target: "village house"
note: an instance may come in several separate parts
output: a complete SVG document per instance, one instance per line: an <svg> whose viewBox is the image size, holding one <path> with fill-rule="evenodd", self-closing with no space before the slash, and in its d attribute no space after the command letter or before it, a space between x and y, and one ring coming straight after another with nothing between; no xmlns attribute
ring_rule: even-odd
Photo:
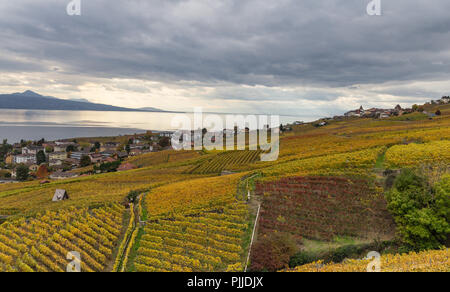
<svg viewBox="0 0 450 292"><path fill-rule="evenodd" d="M124 159L128 157L128 153L125 151L106 151L99 153L102 155L103 159L105 159L109 157L113 158L117 160L120 159Z"/></svg>
<svg viewBox="0 0 450 292"><path fill-rule="evenodd" d="M69 166L75 167L79 165L79 160L70 158L65 158L63 162L66 164L71 165Z"/></svg>
<svg viewBox="0 0 450 292"><path fill-rule="evenodd" d="M117 152L118 151L106 150L108 151L103 151L99 153L105 158L114 156Z"/></svg>
<svg viewBox="0 0 450 292"><path fill-rule="evenodd" d="M131 170L136 168L137 167L129 163L125 163L121 164L118 168L117 171L122 171Z"/></svg>
<svg viewBox="0 0 450 292"><path fill-rule="evenodd" d="M159 132L160 137L165 137L172 138L172 137L174 133L169 131L162 131L164 132Z"/></svg>
<svg viewBox="0 0 450 292"><path fill-rule="evenodd" d="M132 156L134 156L141 155L143 152L143 150L139 149L132 149L129 154Z"/></svg>
<svg viewBox="0 0 450 292"><path fill-rule="evenodd" d="M27 146L22 148L22 154L30 154L35 155L40 151L44 151L45 153L45 148L41 146L36 146L30 145L32 146Z"/></svg>
<svg viewBox="0 0 450 292"><path fill-rule="evenodd" d="M101 146L99 150L101 152L112 151L116 151L120 145L120 143L114 142L107 142L102 145Z"/></svg>
<svg viewBox="0 0 450 292"><path fill-rule="evenodd" d="M61 166L62 164L62 160L56 159L50 159L49 161L49 165L50 167Z"/></svg>
<svg viewBox="0 0 450 292"><path fill-rule="evenodd" d="M377 118L381 115L380 114L384 112L386 110L375 108L371 108L369 109L364 111L364 115L363 116L367 118Z"/></svg>
<svg viewBox="0 0 450 292"><path fill-rule="evenodd" d="M73 142L62 142L58 141L56 142L54 148L53 146L54 152L66 152L67 147L73 145L76 149L79 145Z"/></svg>
<svg viewBox="0 0 450 292"><path fill-rule="evenodd" d="M91 160L91 163L95 163L93 164L99 163L103 161L103 155L99 153L93 153L88 155Z"/></svg>
<svg viewBox="0 0 450 292"><path fill-rule="evenodd" d="M108 157L104 159L104 162L110 163L115 162L118 160L112 157Z"/></svg>
<svg viewBox="0 0 450 292"><path fill-rule="evenodd" d="M55 172L50 175L50 179L58 180L72 178L78 177L78 174L67 172Z"/></svg>
<svg viewBox="0 0 450 292"><path fill-rule="evenodd" d="M129 147L130 145L130 149L141 149L141 150L146 146L143 144L130 144Z"/></svg>
<svg viewBox="0 0 450 292"><path fill-rule="evenodd" d="M55 152L66 152L67 146L59 145L55 145L53 149L54 149Z"/></svg>
<svg viewBox="0 0 450 292"><path fill-rule="evenodd" d="M5 159L5 163L8 164L13 164L14 162L14 155L10 154L8 154Z"/></svg>
<svg viewBox="0 0 450 292"><path fill-rule="evenodd" d="M67 158L67 153L65 152L51 152L53 153L49 153L48 156L49 160L63 160Z"/></svg>
<svg viewBox="0 0 450 292"><path fill-rule="evenodd" d="M36 155L37 154L21 154L14 156L14 163L17 164L34 164L37 162Z"/></svg>
<svg viewBox="0 0 450 292"><path fill-rule="evenodd" d="M119 151L117 152L112 156L118 159L124 159L128 157L128 153L125 151Z"/></svg>
<svg viewBox="0 0 450 292"><path fill-rule="evenodd" d="M83 156L89 156L89 155L94 153L88 150L85 150L81 151L73 152L70 154L70 158L75 159L79 161L80 161Z"/></svg>
<svg viewBox="0 0 450 292"><path fill-rule="evenodd" d="M359 107L361 108L356 110L350 111L344 114L345 117L359 117L363 116L365 112L362 106Z"/></svg>

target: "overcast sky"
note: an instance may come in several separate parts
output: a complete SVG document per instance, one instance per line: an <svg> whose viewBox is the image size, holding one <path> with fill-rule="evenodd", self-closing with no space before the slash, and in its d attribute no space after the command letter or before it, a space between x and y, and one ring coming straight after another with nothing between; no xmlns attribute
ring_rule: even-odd
<svg viewBox="0 0 450 292"><path fill-rule="evenodd" d="M399 103L405 106L450 94L450 0L381 0L383 16L368 16L365 9L370 0L172 0L81 0L81 16L67 16L66 6L71 0L1 0L0 5L0 94L31 90L46 95L69 99L80 99L126 107L156 107L168 110L186 110L199 105L211 111L242 112L302 115L309 114L332 115L360 106L392 107Z"/></svg>

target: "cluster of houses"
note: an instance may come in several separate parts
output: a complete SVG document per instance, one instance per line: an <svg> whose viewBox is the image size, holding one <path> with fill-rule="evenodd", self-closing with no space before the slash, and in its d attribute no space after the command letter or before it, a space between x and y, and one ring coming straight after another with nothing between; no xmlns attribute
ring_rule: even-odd
<svg viewBox="0 0 450 292"><path fill-rule="evenodd" d="M441 99L437 100L431 100L431 102L427 102L426 104L440 105L445 104L449 104L450 102L450 96L443 96Z"/></svg>
<svg viewBox="0 0 450 292"><path fill-rule="evenodd" d="M173 132L159 132L153 133L149 131L145 134L131 136L126 144L115 142L109 142L86 145L84 142L83 146L75 142L71 141L57 141L37 143L29 145L23 146L19 143L14 144L11 152L7 154L4 160L11 171L11 178L14 179L17 175L16 169L18 165L26 165L29 169L29 171L34 173L38 171L39 167L43 164L51 171L50 179L64 179L78 176L78 174L69 171L82 166L82 160L86 161L87 157L89 158L89 164L100 165L104 163L112 163L117 161L121 161L130 156L135 156L157 151L164 150L158 143L162 137L172 138ZM133 167L127 163L123 163L117 170L126 170ZM43 157L46 162L41 162Z"/></svg>
<svg viewBox="0 0 450 292"><path fill-rule="evenodd" d="M411 108L404 109L399 104L393 109L385 109L375 108L365 109L361 106L359 109L350 111L344 114L344 117L355 117L374 118L383 119L388 118L394 116L400 116L406 114L411 113L415 110ZM430 102L426 103L426 105L431 105L429 104L435 105L450 104L450 96L445 96L438 100L433 100ZM334 119L342 118L342 116L338 116Z"/></svg>
<svg viewBox="0 0 450 292"><path fill-rule="evenodd" d="M399 105L398 105L393 109L389 109L371 108L366 110L361 106L359 109L350 111L345 113L344 117L353 117L374 118L383 119L388 118L394 116L400 116L404 114L411 113L414 111L411 109L404 109Z"/></svg>
<svg viewBox="0 0 450 292"><path fill-rule="evenodd" d="M328 121L333 120L343 120L351 118L365 118L386 119L395 116L400 116L411 113L415 111L420 111L427 115L431 118L437 115L439 113L430 113L423 110L423 106L416 105L411 108L402 108L399 104L395 108L391 109L387 109L375 108L365 109L361 105L359 109L353 110L347 112L343 115L335 116L332 118L324 118L312 123L306 123L302 121L297 121L291 124L285 125L286 126L281 125L279 129L283 132L288 132L293 130L292 126L298 126L307 124L311 124L317 127L322 127L328 125ZM435 100L425 103L425 105L441 105L450 104L450 96L443 96L441 99Z"/></svg>

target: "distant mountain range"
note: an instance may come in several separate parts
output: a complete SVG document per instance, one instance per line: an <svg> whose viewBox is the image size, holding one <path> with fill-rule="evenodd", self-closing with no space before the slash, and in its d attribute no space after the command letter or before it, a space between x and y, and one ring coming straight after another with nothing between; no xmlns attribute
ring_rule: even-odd
<svg viewBox="0 0 450 292"><path fill-rule="evenodd" d="M22 93L4 94L0 94L0 109L17 109L40 110L58 110L89 111L130 111L153 112L166 112L163 110L149 107L138 109L119 107L109 105L93 103L86 100L66 100L48 96L43 96L32 91L28 90Z"/></svg>

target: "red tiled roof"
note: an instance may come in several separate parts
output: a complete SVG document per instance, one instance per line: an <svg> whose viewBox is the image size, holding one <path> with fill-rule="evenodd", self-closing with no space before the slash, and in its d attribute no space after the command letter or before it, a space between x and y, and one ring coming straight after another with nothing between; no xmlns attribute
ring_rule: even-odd
<svg viewBox="0 0 450 292"><path fill-rule="evenodd" d="M123 163L125 164L121 164L117 170L120 171L131 170L136 168L137 167L129 163Z"/></svg>

